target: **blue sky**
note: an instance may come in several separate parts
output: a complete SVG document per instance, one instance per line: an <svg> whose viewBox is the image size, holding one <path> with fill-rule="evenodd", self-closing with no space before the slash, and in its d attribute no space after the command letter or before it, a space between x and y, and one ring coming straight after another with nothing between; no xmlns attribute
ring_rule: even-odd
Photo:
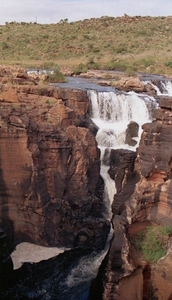
<svg viewBox="0 0 172 300"><path fill-rule="evenodd" d="M141 0L143 1L135 0L0 0L0 24L5 24L5 22L17 21L18 22L34 22L37 20L38 23L56 23L63 19L67 18L69 21L75 21L84 19L95 18L103 16L111 16L115 17L119 16L123 16L125 13L131 16L139 15L144 16L150 15L151 16L163 16L172 15L172 0Z"/></svg>

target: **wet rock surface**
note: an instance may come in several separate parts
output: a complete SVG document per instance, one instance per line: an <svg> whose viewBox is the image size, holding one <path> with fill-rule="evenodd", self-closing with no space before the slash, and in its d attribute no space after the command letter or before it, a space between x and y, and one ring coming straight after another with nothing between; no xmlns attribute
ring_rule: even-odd
<svg viewBox="0 0 172 300"><path fill-rule="evenodd" d="M134 139L138 137L138 134L139 126L136 122L132 121L128 124L126 131L126 138L125 143L129 145L130 146L135 146L137 143L138 142Z"/></svg>

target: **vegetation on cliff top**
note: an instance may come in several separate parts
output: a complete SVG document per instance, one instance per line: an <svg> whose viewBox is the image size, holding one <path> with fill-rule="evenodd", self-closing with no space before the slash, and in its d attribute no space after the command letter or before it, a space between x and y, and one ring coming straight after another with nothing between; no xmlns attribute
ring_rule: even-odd
<svg viewBox="0 0 172 300"><path fill-rule="evenodd" d="M46 25L34 23L20 23L12 22L0 27L0 64L18 64L27 67L41 67L44 63L53 62L61 67L69 67L77 73L88 68L98 69L117 70L124 71L130 73L137 71L172 75L172 43L171 39L172 33L172 17L130 17L126 16L118 18L108 17L97 18L68 23L67 21L54 24Z"/></svg>
<svg viewBox="0 0 172 300"><path fill-rule="evenodd" d="M59 67L54 67L56 68L52 68L52 71L54 72L48 72L47 76L45 80L45 82L50 83L63 82L63 83L67 81L67 80L64 75L60 70Z"/></svg>
<svg viewBox="0 0 172 300"><path fill-rule="evenodd" d="M167 226L148 226L146 230L141 231L135 234L131 241L132 249L138 253L142 254L144 260L149 262L152 263L156 263L161 257L165 256L168 248L169 237L172 233L172 228L171 228Z"/></svg>

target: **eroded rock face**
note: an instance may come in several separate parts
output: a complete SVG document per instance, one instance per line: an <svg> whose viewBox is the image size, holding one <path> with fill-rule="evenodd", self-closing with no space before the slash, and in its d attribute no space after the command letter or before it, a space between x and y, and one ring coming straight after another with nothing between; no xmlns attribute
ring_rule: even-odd
<svg viewBox="0 0 172 300"><path fill-rule="evenodd" d="M88 129L89 118L87 114L88 106L88 100L86 92L49 87L29 86L21 85L12 90L16 98L11 98L7 87L2 87L6 94L1 93L0 132L1 147L0 151L1 171L0 222L3 226L9 220L13 224L15 244L22 241L31 241L39 244L53 246L84 246L100 248L105 244L110 225L103 218L101 209L102 201L100 194L96 193L96 189L101 183L99 175L100 168L99 153L94 135L95 129Z"/></svg>
<svg viewBox="0 0 172 300"><path fill-rule="evenodd" d="M110 154L109 161L111 166L109 170L110 177L115 180L116 186L116 192L112 206L113 217L112 219L113 233L113 237L111 241L109 250L101 266L97 277L93 283L91 288L90 295L91 300L97 299L98 300L107 299L119 299L123 300L122 295L119 289L119 282L124 278L130 275L135 269L134 263L129 255L130 249L130 245L128 235L128 221L126 217L125 203L130 197L133 193L135 188L136 183L139 181L139 175L135 161L136 157L136 153L132 151L123 149L113 149Z"/></svg>
<svg viewBox="0 0 172 300"><path fill-rule="evenodd" d="M137 143L138 142L134 139L138 137L138 134L139 126L136 122L132 121L128 124L126 131L126 138L125 143L129 145L130 146L135 146Z"/></svg>
<svg viewBox="0 0 172 300"><path fill-rule="evenodd" d="M140 178L139 182L135 181L132 192L128 197L123 197L126 193L123 192L128 189L124 174L128 173L127 168L122 169L125 164L123 159L116 165L121 165L122 170L118 169L114 170L113 163L120 161L121 150L119 150L120 154L118 158L114 157L110 171L113 179L121 178L121 180L116 182L117 188L117 193L114 198L113 209L114 214L113 219L114 234L109 251L100 269L96 284L102 286L102 291L99 298L104 300L113 299L117 300L130 299L134 300L143 299L171 299L172 292L171 277L172 266L170 261L171 253L171 247L166 257L160 260L155 267L147 262L137 259L131 249L128 231L131 225L135 224L139 231L145 222L156 224L165 225L172 227L172 194L172 174L171 170L172 152L171 147L172 143L171 112L171 98L167 97L162 97L159 102L160 108L155 111L154 115L156 119L153 123L148 123L143 125L143 132L135 161L130 176L135 172L135 178ZM123 228L119 227L121 223L126 225ZM129 292L128 297L126 291ZM125 259L121 259L124 257L125 252Z"/></svg>
<svg viewBox="0 0 172 300"><path fill-rule="evenodd" d="M117 150L112 149L110 155L110 166L109 173L111 177L115 182L116 186L116 192L112 206L112 212L115 217L116 214L120 215L125 209L125 203L130 197L133 193L135 186L135 185L139 180L140 178L138 173L135 167L136 152L124 149L115 149Z"/></svg>
<svg viewBox="0 0 172 300"><path fill-rule="evenodd" d="M144 83L141 82L139 78L129 77L130 78L124 77L121 79L117 82L116 81L115 87L120 90L131 91L129 90L134 90L138 92L142 92L144 89Z"/></svg>
<svg viewBox="0 0 172 300"><path fill-rule="evenodd" d="M164 225L172 226L172 217L169 211L171 211L171 186L172 182L171 178L171 165L172 153L171 146L172 142L171 123L166 122L171 113L171 108L169 107L170 99L164 98L158 103L163 107L155 111L156 122L143 125L143 132L138 152L138 160L140 167L141 179L140 183L136 187L135 192L131 198L128 210L128 216L132 216L132 222L141 219L148 219ZM136 208L133 208L137 200ZM129 213L130 208L133 211ZM165 109L165 103L167 104Z"/></svg>
<svg viewBox="0 0 172 300"><path fill-rule="evenodd" d="M162 258L152 270L152 273L150 287L150 292L152 299L160 299L164 300L166 299L170 300L172 297L172 289L171 285L172 279L172 266L171 268L172 253L170 252L165 256L167 257Z"/></svg>
<svg viewBox="0 0 172 300"><path fill-rule="evenodd" d="M4 84L8 83L13 84L26 84L33 85L37 84L38 80L36 79L30 78L27 73L25 69L21 67L11 66L6 66L1 65L0 68L0 82Z"/></svg>
<svg viewBox="0 0 172 300"><path fill-rule="evenodd" d="M114 86L119 90L125 91L127 92L132 90L133 91L141 93L146 93L153 96L156 96L156 91L150 83L145 84L139 79L141 78L135 77L127 77L123 76L120 80L114 82Z"/></svg>

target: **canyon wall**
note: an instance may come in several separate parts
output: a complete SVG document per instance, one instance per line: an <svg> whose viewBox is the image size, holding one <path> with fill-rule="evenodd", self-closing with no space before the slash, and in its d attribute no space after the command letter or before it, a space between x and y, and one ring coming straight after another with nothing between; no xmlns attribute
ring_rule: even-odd
<svg viewBox="0 0 172 300"><path fill-rule="evenodd" d="M135 156L127 150L113 150L111 154L111 167L109 171L110 175L116 182L117 190L112 207L113 215L112 221L114 232L110 247L108 253L101 266L96 280L93 282L91 292L93 294L91 299L94 299L97 287L101 288L101 292L97 299L110 300L108 299L146 300L150 299L159 300L171 299L172 295L171 273L172 269L171 258L171 238L169 237L168 251L166 256L159 260L157 264L146 261L142 257L138 257L138 253L134 252L131 244L131 240L134 234L141 231L150 225L160 225L172 227L172 170L172 124L172 115L171 111L172 105L172 98L161 96L159 99L159 107L154 113L154 121L143 125L143 131L140 142L139 147ZM114 170L114 161L119 162Z"/></svg>
<svg viewBox="0 0 172 300"><path fill-rule="evenodd" d="M109 224L102 215L102 197L103 183L99 174L100 169L99 152L95 139L96 128L92 123L87 113L89 103L86 91L67 89L55 87L45 87L38 85L27 77L27 81L22 72L18 72L14 77L12 84L2 84L0 98L0 178L1 182L0 197L0 225L9 238L11 246L23 241L29 241L43 245L72 247L79 246L102 248L105 244L109 228ZM20 85L14 85L15 78L19 79ZM1 73L1 82L5 76Z"/></svg>
<svg viewBox="0 0 172 300"><path fill-rule="evenodd" d="M103 193L104 185L100 175L100 155L95 138L97 128L92 122L87 112L89 103L86 91L48 86L41 86L21 70L11 72L11 70L1 70L0 75L1 89L0 100L0 216L1 238L4 244L4 231L8 238L6 248L13 248L17 243L28 241L42 245L72 247L77 246L102 249L105 245L110 226L108 221L103 217ZM143 125L143 132L137 152L122 149L111 151L109 175L115 180L117 192L112 205L112 216L113 235L108 252L100 267L97 277L93 282L90 292L90 300L144 300L148 299L159 300L170 300L172 296L171 277L171 257L170 238L168 252L166 256L153 265L139 257L132 251L131 242L132 236L150 224L167 225L172 227L171 201L172 185L172 132L171 128L172 116L172 99L168 97L160 97L159 102L160 108L154 112L155 121ZM2 258L4 269L12 267L7 253ZM9 85L9 75L13 77Z"/></svg>

